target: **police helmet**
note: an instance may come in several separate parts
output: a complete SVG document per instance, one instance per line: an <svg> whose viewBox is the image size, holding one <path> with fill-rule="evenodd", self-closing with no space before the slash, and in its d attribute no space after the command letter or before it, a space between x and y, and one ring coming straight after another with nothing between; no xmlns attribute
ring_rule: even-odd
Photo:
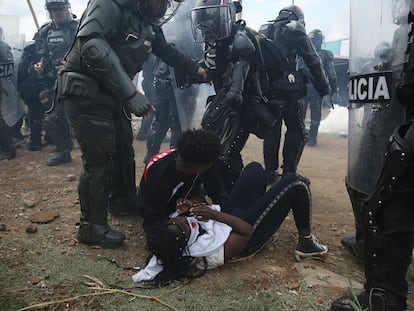
<svg viewBox="0 0 414 311"><path fill-rule="evenodd" d="M305 25L303 12L301 8L295 5L290 5L280 10L278 15L275 21L283 21L281 20L289 21L293 21L293 20L297 21L302 24Z"/></svg>
<svg viewBox="0 0 414 311"><path fill-rule="evenodd" d="M322 31L318 29L313 29L308 35L308 36L311 40L316 50L320 50L323 42L324 42L324 37Z"/></svg>
<svg viewBox="0 0 414 311"><path fill-rule="evenodd" d="M70 0L45 0L45 7L49 15L50 19L58 25L64 24L67 23L73 19L73 16L71 12L71 7L69 1Z"/></svg>
<svg viewBox="0 0 414 311"><path fill-rule="evenodd" d="M236 14L241 12L242 8L240 2L229 0L197 0L195 8L191 12L191 17L193 37L196 42L215 42L226 38L230 36L232 31L233 26L236 20Z"/></svg>

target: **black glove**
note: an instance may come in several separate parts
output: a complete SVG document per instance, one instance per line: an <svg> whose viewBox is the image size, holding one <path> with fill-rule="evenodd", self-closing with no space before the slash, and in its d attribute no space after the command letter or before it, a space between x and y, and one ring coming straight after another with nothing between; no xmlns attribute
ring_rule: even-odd
<svg viewBox="0 0 414 311"><path fill-rule="evenodd" d="M126 100L126 105L129 111L139 117L141 117L145 115L150 112L151 108L151 105L148 100L142 93L136 92L133 96Z"/></svg>
<svg viewBox="0 0 414 311"><path fill-rule="evenodd" d="M236 92L230 91L226 94L224 101L224 102L229 103L232 107L237 108L242 104L243 98L243 97L240 92Z"/></svg>

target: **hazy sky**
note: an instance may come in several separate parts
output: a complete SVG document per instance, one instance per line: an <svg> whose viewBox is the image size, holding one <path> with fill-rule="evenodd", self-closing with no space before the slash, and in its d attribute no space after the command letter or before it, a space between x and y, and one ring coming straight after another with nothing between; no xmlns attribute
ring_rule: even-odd
<svg viewBox="0 0 414 311"><path fill-rule="evenodd" d="M349 0L295 0L294 3L303 9L305 16L306 28L308 32L315 28L321 29L325 36L326 41L330 41L349 37ZM251 28L256 29L267 21L275 18L281 8L292 4L292 0L243 0L243 18ZM0 15L13 15L19 17L19 22L17 26L8 26L9 32L18 31L14 28L18 27L21 33L26 34L26 40L30 40L35 32L36 28L28 6L27 0L0 0ZM30 0L35 11L38 21L40 25L46 22L47 18L44 6L44 0ZM87 4L87 0L70 0L72 12L80 17ZM6 18L2 17L0 21L0 27L7 20L11 19L11 17ZM17 40L16 36L14 33L9 39L13 40Z"/></svg>

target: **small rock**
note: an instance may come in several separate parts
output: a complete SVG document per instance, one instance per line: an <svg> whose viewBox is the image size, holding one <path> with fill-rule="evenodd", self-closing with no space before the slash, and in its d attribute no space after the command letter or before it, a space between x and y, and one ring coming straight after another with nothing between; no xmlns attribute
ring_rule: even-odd
<svg viewBox="0 0 414 311"><path fill-rule="evenodd" d="M28 208L34 208L36 204L36 202L32 200L27 199L23 201L24 206Z"/></svg>
<svg viewBox="0 0 414 311"><path fill-rule="evenodd" d="M37 232L38 230L37 226L33 225L28 225L30 226L26 227L26 233L33 234Z"/></svg>
<svg viewBox="0 0 414 311"><path fill-rule="evenodd" d="M66 176L66 180L69 181L74 181L75 179L75 175L73 174L69 174Z"/></svg>
<svg viewBox="0 0 414 311"><path fill-rule="evenodd" d="M5 224L4 223L0 223L0 231L6 231L6 229L7 229Z"/></svg>
<svg viewBox="0 0 414 311"><path fill-rule="evenodd" d="M41 211L31 215L30 220L33 223L47 223L51 222L58 217L59 217L59 213L58 213L54 211Z"/></svg>
<svg viewBox="0 0 414 311"><path fill-rule="evenodd" d="M31 283L32 285L36 285L40 283L40 278L36 277L32 279L31 278Z"/></svg>
<svg viewBox="0 0 414 311"><path fill-rule="evenodd" d="M292 283L287 285L287 287L291 290L293 290L299 288L300 285L299 282L294 282Z"/></svg>

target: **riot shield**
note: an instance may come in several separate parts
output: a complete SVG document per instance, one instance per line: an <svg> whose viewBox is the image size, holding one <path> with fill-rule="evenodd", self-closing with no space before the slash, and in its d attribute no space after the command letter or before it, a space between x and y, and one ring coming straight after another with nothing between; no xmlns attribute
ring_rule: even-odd
<svg viewBox="0 0 414 311"><path fill-rule="evenodd" d="M14 125L24 114L24 105L17 92L17 79L16 75L17 63L14 58L13 51L15 52L16 58L20 58L18 47L13 49L7 41L5 41L6 35L10 33L13 28L12 26L6 27L8 25L18 25L18 19L16 16L15 19L10 19L5 20L0 39L0 116L6 123L10 127Z"/></svg>
<svg viewBox="0 0 414 311"><path fill-rule="evenodd" d="M174 90L181 127L183 131L189 128L196 128L200 127L202 115L204 114L207 97L214 93L213 86L206 84L192 84L185 87L180 86L175 79L175 75L173 73L172 78L174 85ZM196 4L196 0L187 0L181 4L180 8L172 19L162 27L163 31L168 42L174 43L177 49L186 54L196 61L203 59L203 47L202 43L196 43L192 37L190 13Z"/></svg>
<svg viewBox="0 0 414 311"><path fill-rule="evenodd" d="M7 78L1 77L1 72L4 65L0 63L0 92L1 96L0 109L0 117L5 121L8 126L12 127L24 114L24 105L18 94L15 84L12 78Z"/></svg>
<svg viewBox="0 0 414 311"><path fill-rule="evenodd" d="M395 94L395 87L399 81L404 59L404 54L408 31L407 19L408 9L408 0L351 0L351 22L349 71L350 69L349 94L348 161L347 187L366 195L372 192L381 170L388 140L394 130L405 118L405 113Z"/></svg>

